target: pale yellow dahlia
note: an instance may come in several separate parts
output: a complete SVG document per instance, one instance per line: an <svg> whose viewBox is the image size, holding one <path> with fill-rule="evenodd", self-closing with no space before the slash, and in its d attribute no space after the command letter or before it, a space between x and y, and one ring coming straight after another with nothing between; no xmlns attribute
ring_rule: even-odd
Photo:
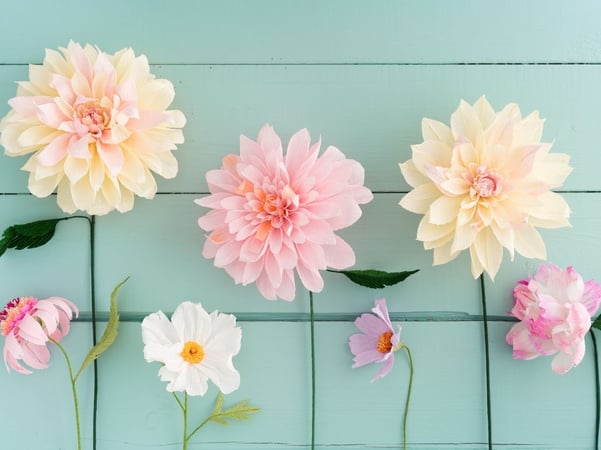
<svg viewBox="0 0 601 450"><path fill-rule="evenodd" d="M133 208L134 194L146 198L152 198L158 189L152 171L166 178L173 178L177 172L177 162L171 151L184 141L181 129L185 123L185 116L178 110L166 110L175 97L172 83L164 79L156 79L150 72L146 56L136 56L132 49L123 49L111 56L90 45L83 47L71 41L61 52L48 49L42 65L29 65L29 81L18 82L17 96L8 102L12 108L0 124L0 141L9 157L33 153L22 169L30 173L28 187L32 194L44 198L56 190L59 207L69 213L79 210L98 215L105 214L114 209L124 212Z"/></svg>
<svg viewBox="0 0 601 450"><path fill-rule="evenodd" d="M461 100L459 107L451 116L451 128L438 121L424 118L422 122L423 143L412 146L412 159L400 164L402 174L413 189L401 199L400 205L410 211L424 215L418 227L417 239L423 242L424 249L434 249L434 265L443 264L452 260L462 251L469 248L474 279L485 271L494 279L502 260L504 246L508 251L512 260L516 251L527 258L546 259L546 250L544 242L536 228L555 228L569 226L570 209L565 200L551 189L561 186L571 170L568 154L550 154L551 143L540 143L544 122L535 111L523 119L517 104L509 104L501 112L495 112L485 98L481 97L473 106Z"/></svg>

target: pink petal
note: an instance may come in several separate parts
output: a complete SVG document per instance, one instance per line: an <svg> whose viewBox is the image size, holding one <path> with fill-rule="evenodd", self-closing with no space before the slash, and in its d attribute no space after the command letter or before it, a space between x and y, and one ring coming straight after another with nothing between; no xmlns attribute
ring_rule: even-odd
<svg viewBox="0 0 601 450"><path fill-rule="evenodd" d="M394 363L394 353L390 353L389 358L385 360L382 367L375 377L370 381L373 382L377 380L382 378L388 374L392 368Z"/></svg>
<svg viewBox="0 0 601 450"><path fill-rule="evenodd" d="M71 136L68 134L61 134L45 147L42 151L37 154L36 159L39 163L45 166L53 166L63 159L67 154L67 149Z"/></svg>
<svg viewBox="0 0 601 450"><path fill-rule="evenodd" d="M121 149L118 145L108 145L97 141L96 146L100 157L108 168L110 173L114 176L118 175L122 168L123 167L124 159L123 151Z"/></svg>

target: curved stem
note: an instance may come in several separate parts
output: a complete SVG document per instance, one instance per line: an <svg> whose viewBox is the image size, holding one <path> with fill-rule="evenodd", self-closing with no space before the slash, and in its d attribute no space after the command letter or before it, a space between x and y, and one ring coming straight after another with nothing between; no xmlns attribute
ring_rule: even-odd
<svg viewBox="0 0 601 450"><path fill-rule="evenodd" d="M316 391L315 387L316 383L315 358L315 348L314 325L314 315L313 292L309 290L310 310L310 332L311 354L311 450L315 450L315 431Z"/></svg>
<svg viewBox="0 0 601 450"><path fill-rule="evenodd" d="M407 436L407 422L409 411L410 399L412 390L412 386L414 373L414 368L412 354L409 347L405 345L404 344L402 348L406 350L408 356L410 368L410 374L407 395L405 405L405 410L403 420L403 450L406 450Z"/></svg>
<svg viewBox="0 0 601 450"><path fill-rule="evenodd" d="M55 340L50 338L50 341L59 348L65 359L67 365L69 376L72 392L74 407L75 417L76 421L77 443L77 449L81 450L81 435L80 426L79 411L77 394L73 372L71 363L67 353L63 347Z"/></svg>
<svg viewBox="0 0 601 450"><path fill-rule="evenodd" d="M593 328L591 328L590 333L593 346L594 365L595 375L595 408L596 412L595 417L595 450L599 450L599 436L601 419L600 390L599 365L598 348L595 333Z"/></svg>
<svg viewBox="0 0 601 450"><path fill-rule="evenodd" d="M481 275L480 280L481 296L483 316L484 345L485 353L486 402L487 410L487 427L488 449L493 450L492 437L492 421L491 416L490 371L489 339L488 334L488 319L486 305L486 295L483 275Z"/></svg>

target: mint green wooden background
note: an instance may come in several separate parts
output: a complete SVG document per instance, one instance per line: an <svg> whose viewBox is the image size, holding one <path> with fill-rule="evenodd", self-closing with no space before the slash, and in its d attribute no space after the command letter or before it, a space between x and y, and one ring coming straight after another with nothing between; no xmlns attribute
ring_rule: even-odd
<svg viewBox="0 0 601 450"><path fill-rule="evenodd" d="M599 131L601 122L601 1L492 1L471 0L353 1L164 1L154 0L82 2L36 0L7 2L0 13L0 116L6 113L18 81L28 78L27 63L41 63L44 49L65 46L70 39L95 44L109 53L126 46L148 56L155 74L170 79L176 87L175 107L187 114L186 143L176 152L181 171L175 180L159 180L159 195L152 201L137 199L133 212L99 217L96 221L96 274L99 317L106 317L110 289L126 275L132 275L120 298L124 320L117 343L99 361L98 450L179 449L180 412L156 374L159 365L143 361L139 320L159 308L169 313L183 300L201 301L206 308L238 314L243 332L243 349L234 361L242 376L241 388L226 398L231 402L249 398L263 410L251 420L228 427L210 425L193 441L192 449L248 450L308 448L310 433L310 374L308 293L299 289L295 303L265 301L254 288L234 286L230 278L201 257L203 236L195 221L204 211L191 201L206 192L205 171L218 167L224 154L237 151L239 133L254 137L264 122L272 123L284 141L303 126L366 166L366 184L376 193L358 224L340 233L355 247L358 268L418 269L422 271L401 285L377 292L357 287L335 275L325 274L326 288L317 297L317 448L339 450L400 448L402 408L406 393L408 366L401 356L390 376L371 385L376 367L351 370L352 357L345 342L355 330L351 319L370 308L376 296L387 296L390 309L403 321L403 338L413 349L416 371L409 424L409 448L427 450L486 448L486 417L480 292L465 255L446 265L432 268L431 257L414 238L419 217L396 206L407 187L396 165L410 156L409 144L421 142L420 121L424 116L447 122L461 98L472 102L484 93L496 109L517 101L525 114L537 108L546 120L544 138L559 152L570 153L575 169L563 189L571 207L573 228L543 232L550 260L561 266L572 265L586 277L601 279L601 192ZM490 325L493 437L497 449L592 449L594 444L594 363L590 349L581 365L563 377L551 373L549 357L528 362L514 361L504 339L511 323L493 320ZM74 450L71 400L63 362L56 351L49 369L26 377L0 370L2 439L0 449ZM89 229L84 220L61 222L54 240L38 251L9 252L0 259L1 302L20 295L60 295L73 300L89 318ZM0 158L0 227L61 215L54 198L36 199L27 194L26 174L18 170L25 159ZM486 280L489 314L506 318L514 282L535 270L539 263L518 258L512 263L506 259L494 284ZM90 370L79 382L85 446L91 448L92 375ZM91 344L91 323L79 320L64 343L78 362ZM199 418L209 409L217 391L193 401Z"/></svg>

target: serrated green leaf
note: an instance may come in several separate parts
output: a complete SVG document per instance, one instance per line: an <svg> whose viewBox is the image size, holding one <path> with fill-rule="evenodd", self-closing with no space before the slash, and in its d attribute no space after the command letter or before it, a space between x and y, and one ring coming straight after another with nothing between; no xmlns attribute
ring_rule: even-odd
<svg viewBox="0 0 601 450"><path fill-rule="evenodd" d="M387 272L379 270L354 270L332 271L333 272L340 273L344 275L356 284L373 289L379 289L397 284L403 281L411 275L419 271L419 269L414 270L399 272Z"/></svg>
<svg viewBox="0 0 601 450"><path fill-rule="evenodd" d="M213 412L207 420L215 422L223 425L227 425L229 424L228 420L245 420L249 419L251 414L258 412L260 408L252 406L247 406L249 401L248 400L244 400L225 410L222 410L223 402L223 395L220 393L217 398Z"/></svg>
<svg viewBox="0 0 601 450"><path fill-rule="evenodd" d="M64 220L64 217L59 219L52 219L36 221L24 224L19 224L10 226L4 230L0 244L0 257L10 248L20 250L28 248L36 248L42 246L51 240L55 233L56 225L59 221Z"/></svg>
<svg viewBox="0 0 601 450"><path fill-rule="evenodd" d="M119 318L117 303L117 294L120 288L128 281L129 277L128 277L116 285L111 294L110 299L110 305L109 318L104 332L101 338L93 348L88 353L77 373L74 378L75 382L83 370L87 367L113 344L118 334Z"/></svg>

